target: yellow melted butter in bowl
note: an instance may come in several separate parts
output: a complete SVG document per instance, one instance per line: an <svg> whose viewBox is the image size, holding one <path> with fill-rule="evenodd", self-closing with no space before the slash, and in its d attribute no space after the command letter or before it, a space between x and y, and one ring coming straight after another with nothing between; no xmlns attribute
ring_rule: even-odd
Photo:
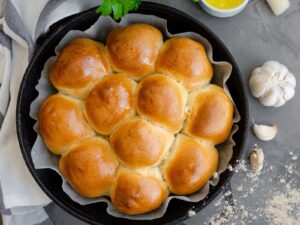
<svg viewBox="0 0 300 225"><path fill-rule="evenodd" d="M244 1L245 0L205 0L206 3L216 8L225 10L230 9L236 8L237 7L241 5Z"/></svg>

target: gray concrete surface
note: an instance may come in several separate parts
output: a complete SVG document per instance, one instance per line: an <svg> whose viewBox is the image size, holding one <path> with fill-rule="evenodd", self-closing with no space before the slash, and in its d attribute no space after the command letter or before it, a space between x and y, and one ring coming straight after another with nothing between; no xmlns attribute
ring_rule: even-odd
<svg viewBox="0 0 300 225"><path fill-rule="evenodd" d="M189 0L171 0L162 2L177 8L193 16L209 27L226 45L234 56L243 75L243 80L247 83L252 70L266 61L271 59L280 61L288 67L298 78L300 70L300 0L291 0L292 7L283 15L279 17L274 16L269 9L264 0L252 0L244 11L235 17L224 19L215 18L204 13L198 5ZM299 118L300 106L300 92L298 85L294 99L283 107L277 109L264 107L255 99L248 94L250 106L250 118L254 118L256 121L266 123L277 123L279 128L279 133L275 140L267 143L258 141L250 131L247 146L248 150L255 143L264 148L266 163L274 166L275 170L264 173L260 179L270 179L262 186L257 188L250 198L245 198L243 202L250 210L257 207L258 199L263 205L269 195L265 193L274 187L280 188L279 177L287 177L284 164L289 163L290 158L287 152L292 151L300 155L300 122ZM219 206L214 205L221 198L221 194L215 201L195 216L183 222L185 225L208 224L208 219L218 212L223 210L223 203ZM53 204L46 209L54 223L58 225L83 225L86 224L73 217L62 210ZM226 222L226 224L269 224L268 219L262 216L253 221L249 219ZM241 194L236 191L236 188L246 182L241 175L237 174L232 178L233 195L237 196ZM300 168L299 160L295 162L299 173ZM299 174L294 176L299 187ZM247 153L242 157L245 159Z"/></svg>

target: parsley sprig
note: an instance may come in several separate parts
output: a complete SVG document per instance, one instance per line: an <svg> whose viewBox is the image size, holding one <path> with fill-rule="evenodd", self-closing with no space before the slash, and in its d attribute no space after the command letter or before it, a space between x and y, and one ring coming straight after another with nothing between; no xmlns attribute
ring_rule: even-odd
<svg viewBox="0 0 300 225"><path fill-rule="evenodd" d="M96 12L102 14L100 15L107 16L113 14L114 19L117 20L121 18L122 16L126 15L129 11L133 11L138 9L139 5L141 4L141 0L103 0L102 4L96 9Z"/></svg>
<svg viewBox="0 0 300 225"><path fill-rule="evenodd" d="M139 7L141 3L141 0L103 0L99 7L96 10L96 12L104 16L108 16L112 14L114 19L117 20L119 19L128 13L128 12L137 10ZM199 2L199 0L192 0L194 3Z"/></svg>

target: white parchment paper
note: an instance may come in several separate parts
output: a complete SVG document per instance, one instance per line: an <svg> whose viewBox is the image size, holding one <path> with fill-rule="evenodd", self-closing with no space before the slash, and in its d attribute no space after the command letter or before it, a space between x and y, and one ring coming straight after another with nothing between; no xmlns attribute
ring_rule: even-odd
<svg viewBox="0 0 300 225"><path fill-rule="evenodd" d="M218 177L206 184L202 189L195 193L188 196L169 196L165 201L162 206L154 211L145 214L133 216L123 214L118 212L112 205L108 197L101 197L92 199L83 197L73 190L62 176L58 168L59 157L54 155L48 151L38 131L38 115L39 109L43 101L49 96L58 91L51 85L49 78L50 69L56 59L55 55L47 60L36 88L39 94L37 98L31 103L30 116L37 121L34 128L38 135L31 152L33 162L36 169L41 169L48 168L54 170L61 175L63 181L62 188L72 200L82 205L98 202L107 202L107 213L113 216L136 220L152 220L163 216L167 208L170 201L174 198L192 202L197 202L203 200L208 194L210 185L217 185L218 181ZM232 65L226 62L217 62L213 61L213 52L211 44L199 34L191 32L181 33L173 35L168 32L167 27L167 21L156 16L137 14L129 14L118 23L109 17L100 17L97 22L85 31L72 30L66 34L55 49L56 55L60 53L64 46L76 38L83 37L90 38L105 43L108 33L113 29L120 26L124 26L135 23L144 23L152 25L159 29L163 34L166 39L176 36L184 36L196 40L204 45L208 56L213 66L214 72L213 83L223 88L230 95L226 83L232 71ZM221 145L217 146L219 151L219 156L218 175L225 171L232 156L235 143L231 136L238 130L238 126L234 124L230 136L226 142ZM241 119L237 110L235 107L234 123L236 123Z"/></svg>

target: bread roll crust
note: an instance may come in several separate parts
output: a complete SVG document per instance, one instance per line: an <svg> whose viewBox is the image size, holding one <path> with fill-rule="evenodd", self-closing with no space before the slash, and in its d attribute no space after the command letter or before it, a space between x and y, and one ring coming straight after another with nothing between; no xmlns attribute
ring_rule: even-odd
<svg viewBox="0 0 300 225"><path fill-rule="evenodd" d="M206 145L196 141L184 135L179 134L176 139L174 150L165 165L164 173L164 177L171 191L172 192L178 195L185 195L193 193L199 190L206 184L217 168L218 162L218 151L214 146L210 145Z"/></svg>
<svg viewBox="0 0 300 225"><path fill-rule="evenodd" d="M234 107L232 101L228 96L223 89L215 85L208 85L208 86L195 93L191 96L190 106L191 110L191 115L189 119L188 117L187 124L185 131L186 133L195 138L200 138L214 144L219 144L225 141L228 137L232 128Z"/></svg>
<svg viewBox="0 0 300 225"><path fill-rule="evenodd" d="M156 66L156 70L161 73L164 73L183 83L188 90L192 90L198 87L209 83L213 75L213 71L212 66L206 54L205 49L203 45L191 39L182 37L177 37L167 40L162 46L158 55Z"/></svg>
<svg viewBox="0 0 300 225"><path fill-rule="evenodd" d="M65 47L54 63L50 73L50 80L60 93L50 97L43 103L39 113L39 125L40 133L51 152L62 155L59 164L61 173L74 189L84 197L92 198L109 195L112 205L121 213L132 215L147 213L160 207L171 191L174 195L186 195L194 193L204 187L217 169L219 157L215 145L222 143L229 137L233 121L234 106L230 98L221 87L209 84L213 75L213 69L204 46L196 41L185 37L175 37L163 42L162 33L154 27L146 24L133 24L125 27L119 26L108 34L105 46L95 41L84 38L76 39Z"/></svg>
<svg viewBox="0 0 300 225"><path fill-rule="evenodd" d="M110 134L117 125L127 118L134 115L134 100L136 84L134 81L123 75L119 74L115 74L104 77L99 83L95 85L89 93L85 101L85 107L84 112L86 117L88 121L91 125L98 133L106 135Z"/></svg>
<svg viewBox="0 0 300 225"><path fill-rule="evenodd" d="M134 171L123 171L118 174L118 176L112 187L110 197L111 195L112 204L116 207L119 212L131 215L135 215L145 213L153 210L159 207L164 201L168 195L168 192L162 180L154 176L140 174Z"/></svg>
<svg viewBox="0 0 300 225"><path fill-rule="evenodd" d="M158 123L165 127L169 130L174 133L178 132L181 129L185 114L186 92L178 83L164 75L160 74L155 74L147 77L140 82L138 86L137 97L137 109L140 115L145 117L149 119L154 123Z"/></svg>
<svg viewBox="0 0 300 225"><path fill-rule="evenodd" d="M107 59L104 53L104 47L101 43L85 38L78 38L73 41L65 47L57 58L54 64L51 69L50 74L50 79L53 85L59 90L63 93L69 94L79 98L84 98L87 92L91 85L96 81L100 79L105 75L109 74L111 70Z"/></svg>
<svg viewBox="0 0 300 225"><path fill-rule="evenodd" d="M112 146L122 164L130 168L139 168L152 167L159 164L164 157L171 146L174 138L172 134L143 120L139 118L134 118L124 123L113 132L110 138Z"/></svg>
<svg viewBox="0 0 300 225"><path fill-rule="evenodd" d="M160 31L154 27L146 24L134 24L126 27L121 27L114 30L108 35L107 42L107 51L110 61L112 68L117 72L123 73L128 75L135 79L139 79L146 75L153 73L155 69L155 63L159 49L163 41L162 35Z"/></svg>
<svg viewBox="0 0 300 225"><path fill-rule="evenodd" d="M40 109L39 114L39 129L40 133L48 148L53 154L62 154L71 145L76 143L86 138L93 136L94 134L93 130L89 126L85 120L82 111L81 102L72 98L59 94L54 94L46 99L43 103Z"/></svg>
<svg viewBox="0 0 300 225"><path fill-rule="evenodd" d="M110 147L109 143L103 139L98 137L95 137L84 141L74 146L67 152L62 156L59 163L59 167L62 174L66 178L73 188L83 196L91 198L98 197L103 195L108 194L109 189L113 178L116 175L119 164L113 152Z"/></svg>

